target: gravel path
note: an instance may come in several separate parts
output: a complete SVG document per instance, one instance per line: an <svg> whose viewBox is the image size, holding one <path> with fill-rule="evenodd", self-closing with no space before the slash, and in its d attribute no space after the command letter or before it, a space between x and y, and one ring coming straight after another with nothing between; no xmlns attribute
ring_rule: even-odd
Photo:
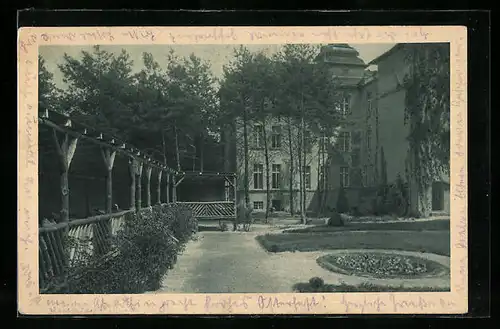
<svg viewBox="0 0 500 329"><path fill-rule="evenodd" d="M324 279L325 283L336 284L343 282L347 284L359 284L363 282L368 282L374 284L397 286L403 285L407 287L428 286L448 288L451 280L447 277L412 279L373 279L349 276L333 273L322 268L316 263L316 259L322 255L338 251L327 251L270 253L261 248L255 238L264 232L202 232L197 235L199 240L188 243L186 250L179 257L176 265L165 277L162 283L162 288L154 293L253 293L292 292L292 287L295 283L306 282L312 277L318 276ZM425 253L409 252L401 252L402 254L415 255L436 261L449 267L449 257ZM388 251L371 249L370 252L379 251L384 252Z"/></svg>

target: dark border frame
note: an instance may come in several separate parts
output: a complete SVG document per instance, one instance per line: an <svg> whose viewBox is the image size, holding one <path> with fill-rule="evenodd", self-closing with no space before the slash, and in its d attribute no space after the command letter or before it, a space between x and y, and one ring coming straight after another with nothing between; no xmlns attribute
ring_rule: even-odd
<svg viewBox="0 0 500 329"><path fill-rule="evenodd" d="M18 14L18 26L105 26L202 25L210 26L219 25L249 25L256 26L271 25L278 26L293 25L297 26L322 25L464 25L468 27L468 88L469 156L468 160L469 180L469 309L468 315L458 316L443 316L448 318L467 317L490 317L490 250L490 239L491 153L490 102L491 62L490 33L491 19L489 11L359 11L345 12L309 11L305 12L293 11L251 11L229 12L155 11L66 11L26 10ZM2 303L7 295L17 296L15 281L2 285ZM294 316L280 316L280 322L303 327L305 319ZM428 327L427 316L415 316L413 325L423 324ZM231 320L231 325L237 325L249 316L234 316ZM391 318L401 325L407 316L382 316ZM10 272L16 278L15 266L2 266L5 272ZM209 317L204 317L202 327L214 322ZM119 322L123 324L131 318L138 318L132 315ZM15 89L10 93L17 96L16 84L10 84ZM5 288L14 289L13 293L3 293ZM172 324L177 324L181 317L174 317ZM115 320L107 325L116 326ZM154 322L160 317L150 317ZM6 174L14 172L13 167ZM33 316L22 316L28 318L36 318ZM110 316L98 316L103 319ZM360 316L349 316L354 319ZM17 71L13 75L17 77Z"/></svg>

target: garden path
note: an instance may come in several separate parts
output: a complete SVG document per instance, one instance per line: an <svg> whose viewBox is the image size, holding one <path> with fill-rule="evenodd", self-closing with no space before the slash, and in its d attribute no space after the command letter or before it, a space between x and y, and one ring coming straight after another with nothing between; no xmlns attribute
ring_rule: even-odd
<svg viewBox="0 0 500 329"><path fill-rule="evenodd" d="M301 282L306 282L312 277L317 276L323 278L325 283L334 284L344 283L355 285L365 282L375 284L397 286L403 285L408 287L429 286L445 288L449 286L449 278L445 277L406 280L402 279L371 279L349 276L333 273L322 268L315 261L320 256L335 251L293 252L269 253L260 247L255 237L265 232L199 232L198 240L188 243L186 250L179 257L174 269L170 270L164 278L161 289L152 293L253 293L292 292L292 285ZM449 257L411 252L400 252L410 255L418 255L449 266Z"/></svg>

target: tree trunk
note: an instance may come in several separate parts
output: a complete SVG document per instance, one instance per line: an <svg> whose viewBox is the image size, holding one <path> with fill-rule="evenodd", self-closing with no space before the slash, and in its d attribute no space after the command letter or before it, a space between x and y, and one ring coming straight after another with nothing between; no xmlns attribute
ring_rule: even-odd
<svg viewBox="0 0 500 329"><path fill-rule="evenodd" d="M244 151L244 175L243 180L245 199L245 205L247 209L250 205L249 190L249 160L248 129L248 117L247 108L245 104L243 114L243 123Z"/></svg>
<svg viewBox="0 0 500 329"><path fill-rule="evenodd" d="M161 130L162 144L163 157L164 165L167 165L167 158L166 145L164 133L164 130Z"/></svg>
<svg viewBox="0 0 500 329"><path fill-rule="evenodd" d="M319 138L319 142L318 145L318 149L317 176L317 185L316 190L318 194L317 201L318 199L317 206L317 214L319 217L319 215L321 211L321 200L322 196L321 189L321 180L322 176L321 171L321 163L323 151L323 147L324 139Z"/></svg>
<svg viewBox="0 0 500 329"><path fill-rule="evenodd" d="M200 145L200 171L203 172L204 170L204 140L203 136L201 136Z"/></svg>
<svg viewBox="0 0 500 329"><path fill-rule="evenodd" d="M267 206L266 204L265 222L267 223L269 215L270 206L271 200L270 187L270 181L269 154L267 137L266 128L266 122L265 118L262 122L263 128L264 153L265 158L266 174L266 200Z"/></svg>
<svg viewBox="0 0 500 329"><path fill-rule="evenodd" d="M326 153L327 149L327 145L323 144L322 165L323 163L322 174L323 179L322 184L322 192L321 209L321 213L324 213L327 198L328 190L327 192L328 184L327 186L328 178L328 174L327 176L328 171L327 166L327 157Z"/></svg>
<svg viewBox="0 0 500 329"><path fill-rule="evenodd" d="M305 218L302 200L303 198L303 188L302 190L303 182L303 177L302 158L303 154L302 150L303 146L302 139L302 133L301 129L298 129L298 153L297 151L298 159L298 163L299 185L299 206L301 219L302 223L305 223Z"/></svg>
<svg viewBox="0 0 500 329"><path fill-rule="evenodd" d="M288 130L289 152L290 159L289 178L289 190L290 210L290 214L294 216L294 188L293 184L294 180L294 159L293 155L292 134L292 126L291 119L289 116L288 121Z"/></svg>
<svg viewBox="0 0 500 329"><path fill-rule="evenodd" d="M177 126L175 123L174 127L175 133L175 142L176 152L177 170L180 171L181 171L180 158L179 152L178 135L177 130Z"/></svg>
<svg viewBox="0 0 500 329"><path fill-rule="evenodd" d="M239 222L238 218L237 199L237 180L236 176L234 176L232 182L233 192L234 210L235 217L233 223L233 231L237 231Z"/></svg>

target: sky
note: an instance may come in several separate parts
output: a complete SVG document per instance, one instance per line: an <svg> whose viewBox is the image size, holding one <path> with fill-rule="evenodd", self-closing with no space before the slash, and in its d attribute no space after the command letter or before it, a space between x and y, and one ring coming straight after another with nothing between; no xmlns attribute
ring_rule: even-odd
<svg viewBox="0 0 500 329"><path fill-rule="evenodd" d="M142 67L142 55L145 51L151 53L156 61L161 64L171 49L179 56L188 56L193 53L204 61L210 62L214 76L218 78L222 77L222 66L232 61L234 48L240 46L232 44L230 45L153 45L101 46L102 49L115 53L120 53L123 48L128 52L133 62L133 68L134 72L140 71ZM45 60L48 71L54 74L54 82L58 88L65 88L65 84L62 80L62 74L56 65L63 63L63 55L66 53L73 57L81 57L81 50L91 51L92 45L86 46L42 46L38 49L40 54ZM367 63L390 49L395 44L349 44L359 52L359 57ZM282 45L244 45L251 51L263 51L270 55L278 51Z"/></svg>

